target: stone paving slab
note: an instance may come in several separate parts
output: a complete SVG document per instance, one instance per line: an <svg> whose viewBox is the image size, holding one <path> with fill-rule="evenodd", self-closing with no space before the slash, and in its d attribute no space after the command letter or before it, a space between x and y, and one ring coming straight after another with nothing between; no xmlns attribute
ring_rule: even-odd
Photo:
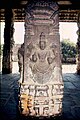
<svg viewBox="0 0 80 120"><path fill-rule="evenodd" d="M1 112L0 120L23 120L23 119L20 115L19 117L18 104L18 96L19 90L18 81L20 77L20 75L19 74L15 74L3 75L0 74L1 82L1 87L0 96L1 94L0 103L1 103L0 106L0 114ZM63 74L64 86L64 93L63 102L62 115L59 117L57 117L58 119L63 120L77 120L75 119L79 120L80 118L80 76L74 73L70 73L66 74ZM26 120L25 117L24 120ZM36 117L35 119L37 119ZM51 119L50 117L49 119ZM54 118L52 119L54 120ZM27 118L28 120L28 117Z"/></svg>
<svg viewBox="0 0 80 120"><path fill-rule="evenodd" d="M70 82L64 82L64 87L68 89L76 89L76 87Z"/></svg>

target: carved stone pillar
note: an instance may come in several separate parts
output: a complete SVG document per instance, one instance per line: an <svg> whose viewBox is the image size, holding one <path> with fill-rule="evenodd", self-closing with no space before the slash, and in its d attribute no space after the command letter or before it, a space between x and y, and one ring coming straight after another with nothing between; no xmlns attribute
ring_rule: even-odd
<svg viewBox="0 0 80 120"><path fill-rule="evenodd" d="M77 48L78 57L77 60L77 74L79 74L80 76L80 11L78 14L78 19L77 23L78 29L77 33L78 35Z"/></svg>
<svg viewBox="0 0 80 120"><path fill-rule="evenodd" d="M7 74L12 73L12 50L14 42L13 37L14 30L13 25L14 25L13 20L13 13L12 9L8 9L10 8L6 9L5 10L5 21L4 36L4 44L3 53L3 57L2 72L3 74Z"/></svg>
<svg viewBox="0 0 80 120"><path fill-rule="evenodd" d="M21 113L25 115L34 116L53 116L57 114L60 114L62 109L63 88L62 72L61 68L61 64L60 45L59 26L58 5L54 2L48 2L41 0L39 1L41 2L36 2L31 4L29 3L27 4L25 20L25 30L24 49L24 61L23 71L25 71L21 73L24 73L22 78L23 78L20 89L20 101L22 110Z"/></svg>

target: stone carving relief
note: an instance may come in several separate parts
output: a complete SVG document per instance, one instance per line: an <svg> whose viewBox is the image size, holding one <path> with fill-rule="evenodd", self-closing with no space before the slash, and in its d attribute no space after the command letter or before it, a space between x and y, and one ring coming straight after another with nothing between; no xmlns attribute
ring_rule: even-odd
<svg viewBox="0 0 80 120"><path fill-rule="evenodd" d="M23 110L23 114L27 113L26 114L26 115L28 114L33 116L34 115L39 116L40 114L40 116L44 115L42 116L53 115L55 112L55 114L61 112L62 104L63 90L62 92L63 87L64 86L60 84L58 85L51 85L51 88L53 89L49 89L49 85L43 85L45 86L41 85L23 85L21 92L21 98L22 104L22 108L24 108ZM59 91L58 89L59 86ZM26 108L25 106L26 104Z"/></svg>
<svg viewBox="0 0 80 120"><path fill-rule="evenodd" d="M26 15L25 19L26 23L26 24L30 25L28 24L39 24L37 25L42 24L46 24L44 23L49 24L53 24L55 28L58 24L59 26L58 14L59 10L58 9L58 4L57 6L56 2L48 1L48 3L43 0L39 1L38 0L36 4L36 1L32 2L31 6L30 4L27 4ZM36 10L35 8L36 6ZM49 6L49 10L48 8Z"/></svg>
<svg viewBox="0 0 80 120"><path fill-rule="evenodd" d="M42 86L38 85L40 86L36 86L35 91L35 97L39 97L43 96L48 97L49 96L48 93L48 89L49 89L47 85L46 86Z"/></svg>
<svg viewBox="0 0 80 120"><path fill-rule="evenodd" d="M18 81L22 82L23 80L23 68L24 60L23 62L24 56L24 44L25 43L21 44L21 46L18 50L18 63L20 75L20 80Z"/></svg>
<svg viewBox="0 0 80 120"><path fill-rule="evenodd" d="M63 94L63 85L61 84L54 84L52 87L52 95L59 95Z"/></svg>
<svg viewBox="0 0 80 120"><path fill-rule="evenodd" d="M26 115L35 116L50 116L55 115L61 113L62 106L63 90L63 85L61 69L60 55L60 51L59 32L59 24L58 11L58 7L56 3L51 1L45 2L44 0L40 0L40 3L39 1L31 4L31 3L27 5L25 21L25 31L24 48L23 55L19 54L19 55L24 56L24 60L23 61L22 57L19 57L21 62L20 62L23 67L21 70L23 80L22 81L20 84L20 105L23 110L22 109L22 114Z"/></svg>
<svg viewBox="0 0 80 120"><path fill-rule="evenodd" d="M56 55L55 56L55 51L52 49L50 48L52 47L47 45L47 40L45 38L45 34L42 32L40 35L39 42L38 44L34 46L33 47L33 44L31 48L31 44L28 45L27 48L28 53L26 54L30 61L29 62L30 64L29 65L30 67L35 80L36 81L39 83L43 84L44 83L48 82L52 73L52 71L54 68L55 67L54 62ZM30 49L32 48L32 50Z"/></svg>

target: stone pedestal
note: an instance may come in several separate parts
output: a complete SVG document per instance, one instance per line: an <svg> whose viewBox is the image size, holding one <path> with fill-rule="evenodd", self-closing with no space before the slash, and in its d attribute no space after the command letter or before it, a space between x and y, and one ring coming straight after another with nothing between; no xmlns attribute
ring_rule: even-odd
<svg viewBox="0 0 80 120"><path fill-rule="evenodd" d="M25 20L25 30L24 49L24 60L22 60L23 66L23 71L21 76L22 78L20 90L20 100L21 106L23 109L21 112L22 114L32 116L53 116L61 113L62 108L63 88L62 72L61 63L60 44L59 28L58 5L54 2L49 2L39 1L41 2L36 2L31 4L27 4Z"/></svg>

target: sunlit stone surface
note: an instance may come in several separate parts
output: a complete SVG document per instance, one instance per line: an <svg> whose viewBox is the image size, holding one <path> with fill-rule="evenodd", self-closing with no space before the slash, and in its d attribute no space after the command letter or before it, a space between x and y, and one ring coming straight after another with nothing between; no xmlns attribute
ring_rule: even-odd
<svg viewBox="0 0 80 120"><path fill-rule="evenodd" d="M63 89L63 85L61 64L60 47L59 25L58 10L58 5L54 2L49 2L39 1L41 2L29 3L28 3L26 7L25 26L25 36L24 43L21 47L18 52L20 70L21 74L20 84L21 82L20 93L20 106L22 109L21 113L27 116L27 115L34 116L53 116L61 113L62 107Z"/></svg>

